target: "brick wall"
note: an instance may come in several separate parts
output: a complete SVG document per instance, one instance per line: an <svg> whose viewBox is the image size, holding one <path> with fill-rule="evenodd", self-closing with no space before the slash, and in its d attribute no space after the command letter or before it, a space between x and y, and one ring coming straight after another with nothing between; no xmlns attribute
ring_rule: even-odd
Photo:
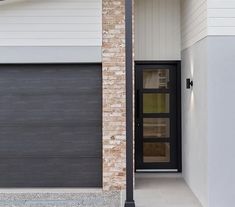
<svg viewBox="0 0 235 207"><path fill-rule="evenodd" d="M125 109L126 105L125 100L125 6L124 8L125 0L103 0L103 47L102 52L103 58L102 62L103 64L103 190L120 190L125 188L125 181L126 161L125 157L126 153L126 133L125 126L126 128L125 115L126 111Z"/></svg>

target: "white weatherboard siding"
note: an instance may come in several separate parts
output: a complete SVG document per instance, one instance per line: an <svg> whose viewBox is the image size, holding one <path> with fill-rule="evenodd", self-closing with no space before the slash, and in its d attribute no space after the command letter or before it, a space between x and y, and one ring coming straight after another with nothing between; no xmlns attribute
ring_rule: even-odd
<svg viewBox="0 0 235 207"><path fill-rule="evenodd" d="M135 60L181 60L180 21L180 0L135 0Z"/></svg>
<svg viewBox="0 0 235 207"><path fill-rule="evenodd" d="M185 49L191 46L200 40L207 36L207 1L209 0L182 0L181 3L181 21L182 41L182 49Z"/></svg>
<svg viewBox="0 0 235 207"><path fill-rule="evenodd" d="M18 3L15 3L0 5L0 46L102 46L102 0L39 0L26 0Z"/></svg>
<svg viewBox="0 0 235 207"><path fill-rule="evenodd" d="M208 35L235 35L235 0L208 0Z"/></svg>

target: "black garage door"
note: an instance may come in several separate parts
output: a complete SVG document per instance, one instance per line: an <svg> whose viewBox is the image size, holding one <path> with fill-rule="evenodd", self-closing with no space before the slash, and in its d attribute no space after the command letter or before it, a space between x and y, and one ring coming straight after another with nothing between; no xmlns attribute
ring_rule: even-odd
<svg viewBox="0 0 235 207"><path fill-rule="evenodd" d="M101 116L101 102L102 98L101 93L101 65L51 65L47 64L45 65L0 65L0 187L100 187L102 184L102 169Z"/></svg>

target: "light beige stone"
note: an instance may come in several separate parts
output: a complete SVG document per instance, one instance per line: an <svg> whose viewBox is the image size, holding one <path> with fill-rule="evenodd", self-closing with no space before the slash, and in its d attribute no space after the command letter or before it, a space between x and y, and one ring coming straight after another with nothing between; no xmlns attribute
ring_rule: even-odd
<svg viewBox="0 0 235 207"><path fill-rule="evenodd" d="M103 68L103 138L103 190L120 190L125 188L126 172L126 130L125 128L126 124L125 116L126 112L125 107L126 107L125 98L125 4L124 6L125 0L103 0L103 47L102 52L103 56L102 60Z"/></svg>

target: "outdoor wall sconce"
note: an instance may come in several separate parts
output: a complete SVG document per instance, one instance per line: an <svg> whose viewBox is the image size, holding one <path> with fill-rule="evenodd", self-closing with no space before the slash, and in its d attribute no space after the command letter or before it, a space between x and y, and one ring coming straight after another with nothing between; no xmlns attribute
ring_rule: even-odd
<svg viewBox="0 0 235 207"><path fill-rule="evenodd" d="M187 80L186 78L186 88L189 89L193 87L193 79L192 81L189 77Z"/></svg>

